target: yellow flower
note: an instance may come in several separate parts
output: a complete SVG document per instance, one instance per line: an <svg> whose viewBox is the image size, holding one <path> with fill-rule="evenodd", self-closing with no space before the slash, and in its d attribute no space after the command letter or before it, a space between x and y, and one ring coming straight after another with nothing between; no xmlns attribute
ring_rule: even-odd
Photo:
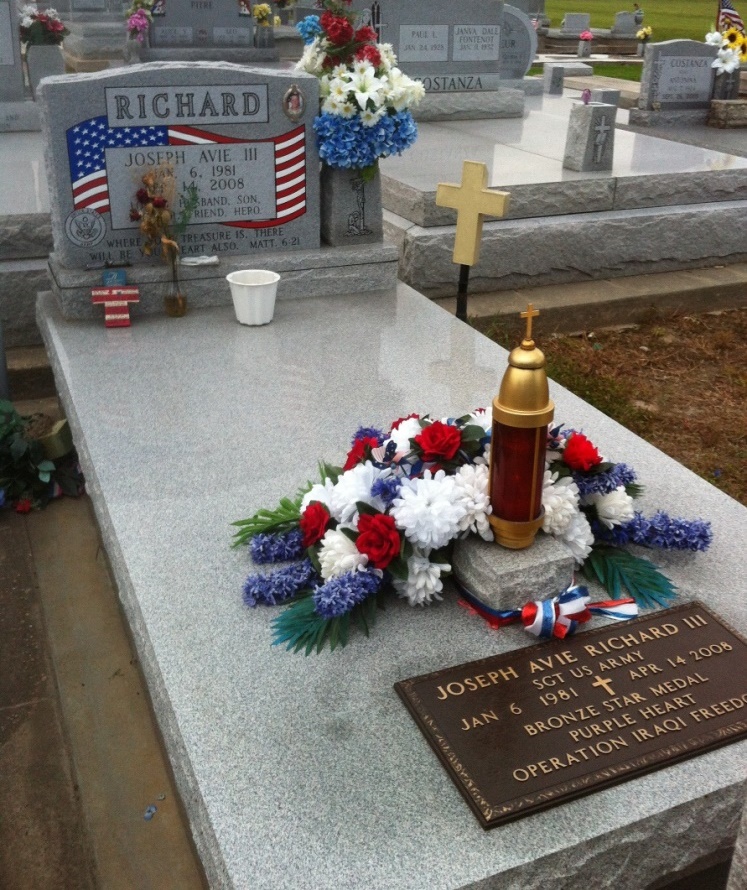
<svg viewBox="0 0 747 890"><path fill-rule="evenodd" d="M737 28L733 27L725 31L723 34L724 41L732 48L740 47L744 39L744 37L740 31Z"/></svg>
<svg viewBox="0 0 747 890"><path fill-rule="evenodd" d="M269 23L272 12L270 5L266 3L262 3L252 6L252 14L259 25Z"/></svg>

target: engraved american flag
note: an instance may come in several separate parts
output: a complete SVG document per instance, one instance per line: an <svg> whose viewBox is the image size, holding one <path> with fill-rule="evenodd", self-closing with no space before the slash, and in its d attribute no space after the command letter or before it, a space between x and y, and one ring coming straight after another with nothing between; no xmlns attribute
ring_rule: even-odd
<svg viewBox="0 0 747 890"><path fill-rule="evenodd" d="M272 143L274 148L275 217L261 220L229 222L222 224L243 228L258 228L290 222L306 213L306 133L303 125L279 136L257 140L238 139L187 126L110 127L105 115L80 122L66 131L74 208L93 210L101 214L111 211L106 164L106 149L222 144L241 144Z"/></svg>

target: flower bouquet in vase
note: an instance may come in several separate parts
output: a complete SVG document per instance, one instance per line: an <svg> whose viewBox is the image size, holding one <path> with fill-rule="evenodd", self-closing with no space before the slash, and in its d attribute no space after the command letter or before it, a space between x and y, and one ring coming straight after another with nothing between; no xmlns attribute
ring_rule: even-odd
<svg viewBox="0 0 747 890"><path fill-rule="evenodd" d="M269 3L259 3L252 6L252 14L254 18L255 27L254 32L254 46L257 48L263 48L268 49L274 47L274 17L272 9Z"/></svg>
<svg viewBox="0 0 747 890"><path fill-rule="evenodd" d="M41 12L33 5L26 5L20 12L20 39L24 45L30 85L35 98L38 85L43 77L64 74L64 61L60 48L64 38L69 32L54 8Z"/></svg>
<svg viewBox="0 0 747 890"><path fill-rule="evenodd" d="M580 58L588 58L591 54L591 45L593 38L593 34L589 29L582 31L579 37L577 52L577 56Z"/></svg>
<svg viewBox="0 0 747 890"><path fill-rule="evenodd" d="M377 160L403 151L415 142L417 129L410 110L424 95L424 86L399 70L391 44L378 44L376 32L367 25L356 27L355 15L349 8L350 0L320 0L321 16L308 16L295 26L307 45L296 68L317 76L320 82L321 108L314 124L322 167L322 237L327 243L338 245L379 241L383 232Z"/></svg>
<svg viewBox="0 0 747 890"><path fill-rule="evenodd" d="M715 29L707 34L705 40L707 44L718 48L716 59L712 62L712 67L717 71L714 85L713 98L722 99L735 99L739 98L740 65L747 62L747 36L739 28L732 26L722 32Z"/></svg>

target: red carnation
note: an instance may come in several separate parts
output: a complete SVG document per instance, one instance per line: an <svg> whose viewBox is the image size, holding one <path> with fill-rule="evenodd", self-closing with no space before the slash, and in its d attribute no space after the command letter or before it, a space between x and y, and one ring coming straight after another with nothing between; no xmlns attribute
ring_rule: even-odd
<svg viewBox="0 0 747 890"><path fill-rule="evenodd" d="M366 459L366 450L378 447L380 441L375 437L366 437L355 441L347 456L346 462L342 469L345 471L351 469Z"/></svg>
<svg viewBox="0 0 747 890"><path fill-rule="evenodd" d="M601 463L602 459L598 451L588 438L579 433L573 433L568 439L563 454L563 460L571 469L588 471L593 467Z"/></svg>
<svg viewBox="0 0 747 890"><path fill-rule="evenodd" d="M354 35L354 31L352 26L348 20L340 16L335 16L326 11L321 17L320 24L329 39L333 45L340 46L344 45L352 41Z"/></svg>
<svg viewBox="0 0 747 890"><path fill-rule="evenodd" d="M397 419L391 426L391 430L393 431L399 428L402 423L410 419L419 419L419 416L416 412L411 414Z"/></svg>
<svg viewBox="0 0 747 890"><path fill-rule="evenodd" d="M394 518L386 514L361 514L359 518L358 529L360 533L356 541L356 546L359 552L368 556L369 564L378 569L385 569L395 557L399 555L401 544L400 536L395 526Z"/></svg>
<svg viewBox="0 0 747 890"><path fill-rule="evenodd" d="M439 421L436 421L423 429L420 434L415 437L414 441L421 448L423 461L447 460L451 460L457 453L461 444L461 433L459 429Z"/></svg>
<svg viewBox="0 0 747 890"><path fill-rule="evenodd" d="M380 67L382 60L379 50L375 46L369 45L365 45L358 50L355 55L356 59L362 60L366 60L372 64L376 68Z"/></svg>
<svg viewBox="0 0 747 890"><path fill-rule="evenodd" d="M376 43L377 41L377 35L374 29L369 26L364 26L355 31L354 37L356 42L363 43L371 42Z"/></svg>
<svg viewBox="0 0 747 890"><path fill-rule="evenodd" d="M27 498L21 498L16 501L14 506L15 512L24 514L30 512L32 508L32 501Z"/></svg>
<svg viewBox="0 0 747 890"><path fill-rule="evenodd" d="M330 517L330 515L326 507L321 502L312 502L307 507L301 516L299 522L300 528L303 534L302 543L305 548L309 547L317 543L325 534Z"/></svg>
<svg viewBox="0 0 747 890"><path fill-rule="evenodd" d="M154 207L158 209L162 209L166 207L167 203L166 199L162 197L155 197L152 202Z"/></svg>

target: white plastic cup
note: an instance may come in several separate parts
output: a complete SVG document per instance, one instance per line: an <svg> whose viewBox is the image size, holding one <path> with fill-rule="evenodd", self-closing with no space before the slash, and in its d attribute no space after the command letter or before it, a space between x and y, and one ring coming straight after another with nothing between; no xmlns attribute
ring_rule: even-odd
<svg viewBox="0 0 747 890"><path fill-rule="evenodd" d="M268 324L273 319L277 288L280 275L271 271L250 269L232 272L226 276L230 287L237 321L242 324L249 325L261 325Z"/></svg>

